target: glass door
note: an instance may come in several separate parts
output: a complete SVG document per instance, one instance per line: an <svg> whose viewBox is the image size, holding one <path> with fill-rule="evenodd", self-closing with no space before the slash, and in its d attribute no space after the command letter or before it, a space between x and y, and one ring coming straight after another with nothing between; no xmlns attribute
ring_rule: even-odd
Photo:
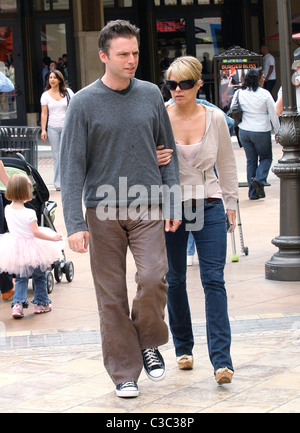
<svg viewBox="0 0 300 433"><path fill-rule="evenodd" d="M26 122L25 96L22 90L24 87L24 80L22 64L22 54L20 36L16 21L1 20L0 33L0 71L11 80L15 87L15 90L11 92L0 92L0 125L3 126L18 125L23 126Z"/></svg>
<svg viewBox="0 0 300 433"><path fill-rule="evenodd" d="M76 92L75 50L73 46L72 33L72 27L71 20L67 18L63 20L59 19L45 19L36 19L36 37L37 49L36 47L38 66L37 64L38 78L39 96L43 93L49 73L53 68L61 71L65 79L67 86Z"/></svg>
<svg viewBox="0 0 300 433"><path fill-rule="evenodd" d="M203 97L210 102L214 102L214 87L213 60L215 55L218 55L224 51L224 45L222 27L222 23L223 21L221 16L213 16L215 17L197 18L194 19L194 27L195 47L196 51L195 55L202 64L202 72L203 86L201 90Z"/></svg>

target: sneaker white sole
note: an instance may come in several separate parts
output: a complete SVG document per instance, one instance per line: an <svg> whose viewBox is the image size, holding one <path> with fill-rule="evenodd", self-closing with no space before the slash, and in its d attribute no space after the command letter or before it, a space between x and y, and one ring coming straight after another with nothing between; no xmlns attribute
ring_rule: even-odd
<svg viewBox="0 0 300 433"><path fill-rule="evenodd" d="M116 390L116 394L118 397L125 398L131 398L139 396L139 390L121 390L123 391Z"/></svg>
<svg viewBox="0 0 300 433"><path fill-rule="evenodd" d="M166 369L164 369L163 373L160 375L156 377L157 376L153 376L146 371L146 369L144 369L145 372L149 379L151 379L151 380L156 382L164 380L164 379L166 375Z"/></svg>

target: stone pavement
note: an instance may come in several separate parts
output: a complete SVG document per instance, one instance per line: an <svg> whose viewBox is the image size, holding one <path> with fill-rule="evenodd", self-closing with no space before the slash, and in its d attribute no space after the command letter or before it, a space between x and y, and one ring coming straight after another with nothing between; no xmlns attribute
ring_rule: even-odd
<svg viewBox="0 0 300 433"><path fill-rule="evenodd" d="M265 280L264 265L277 250L270 241L279 234L279 179L270 172L269 181L272 185L266 188L267 197L263 200L251 201L247 200L247 188L240 187L240 208L244 243L249 249L249 256L240 253L240 238L237 230L235 236L239 262L231 262L232 248L230 235L228 235L228 254L225 274L232 331L232 355L236 373L231 385L217 386L213 376L213 371L208 358L205 331L204 298L197 265L188 268L188 286L195 337L195 365L193 371L178 371L172 341L160 348L167 365L166 380L158 383L151 382L143 372L139 381L140 396L135 399L120 399L115 396L114 387L103 366L99 330L99 323L88 255L76 255L66 247L67 260L72 260L75 267L74 280L69 284L64 277L61 283L56 283L52 294L53 312L40 316L34 316L32 305L25 312L25 318L18 321L11 318L10 301L0 301L0 413L107 413L106 418L133 416L138 418L145 414L169 414L174 417L186 414L213 413L289 413L300 412L300 282L281 282ZM56 230L65 234L60 197L52 185L52 160L47 148L40 146L39 151L39 170L51 193L51 199L57 201ZM234 143L240 183L245 182L245 153ZM134 274L136 270L130 253L128 259L128 282L129 300L133 298L135 290ZM282 155L281 147L274 143L274 164ZM33 296L30 288L29 299Z"/></svg>

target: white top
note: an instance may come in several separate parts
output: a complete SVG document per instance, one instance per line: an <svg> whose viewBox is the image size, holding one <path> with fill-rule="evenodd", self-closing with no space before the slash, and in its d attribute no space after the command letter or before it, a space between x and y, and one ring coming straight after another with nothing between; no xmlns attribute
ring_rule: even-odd
<svg viewBox="0 0 300 433"><path fill-rule="evenodd" d="M36 212L32 209L25 208L23 209L13 209L11 204L5 207L5 216L10 234L17 237L28 238L34 237L30 227L31 223L37 220Z"/></svg>
<svg viewBox="0 0 300 433"><path fill-rule="evenodd" d="M188 145L182 145L176 142L177 148L182 154L182 155L188 163L192 165L199 150L200 150L202 140L198 142L199 143Z"/></svg>
<svg viewBox="0 0 300 433"><path fill-rule="evenodd" d="M267 77L269 70L270 66L274 66L273 70L269 77L267 78L270 80L275 80L276 78L276 73L275 60L273 56L269 53L263 57L263 70L265 78Z"/></svg>
<svg viewBox="0 0 300 433"><path fill-rule="evenodd" d="M248 89L236 91L232 101L233 104L238 94L241 109L242 108L243 113L242 122L238 125L240 129L257 132L265 132L272 131L272 125L276 135L278 133L280 125L278 117L276 113L276 107L275 102L270 92L260 87L255 92Z"/></svg>
<svg viewBox="0 0 300 433"><path fill-rule="evenodd" d="M41 99L41 105L46 105L48 108L49 117L48 120L48 124L49 126L62 128L64 124L65 117L68 105L67 96L58 101L51 97L48 91L47 91L42 94ZM73 97L74 93L71 89L67 88L67 90L70 96L70 100Z"/></svg>

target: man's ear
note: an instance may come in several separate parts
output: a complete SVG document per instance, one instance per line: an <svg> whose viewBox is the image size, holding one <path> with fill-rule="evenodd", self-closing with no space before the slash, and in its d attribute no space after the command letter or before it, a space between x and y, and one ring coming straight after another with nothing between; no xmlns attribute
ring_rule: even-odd
<svg viewBox="0 0 300 433"><path fill-rule="evenodd" d="M104 64L107 63L107 55L103 52L105 51L100 51L99 54L100 59Z"/></svg>

